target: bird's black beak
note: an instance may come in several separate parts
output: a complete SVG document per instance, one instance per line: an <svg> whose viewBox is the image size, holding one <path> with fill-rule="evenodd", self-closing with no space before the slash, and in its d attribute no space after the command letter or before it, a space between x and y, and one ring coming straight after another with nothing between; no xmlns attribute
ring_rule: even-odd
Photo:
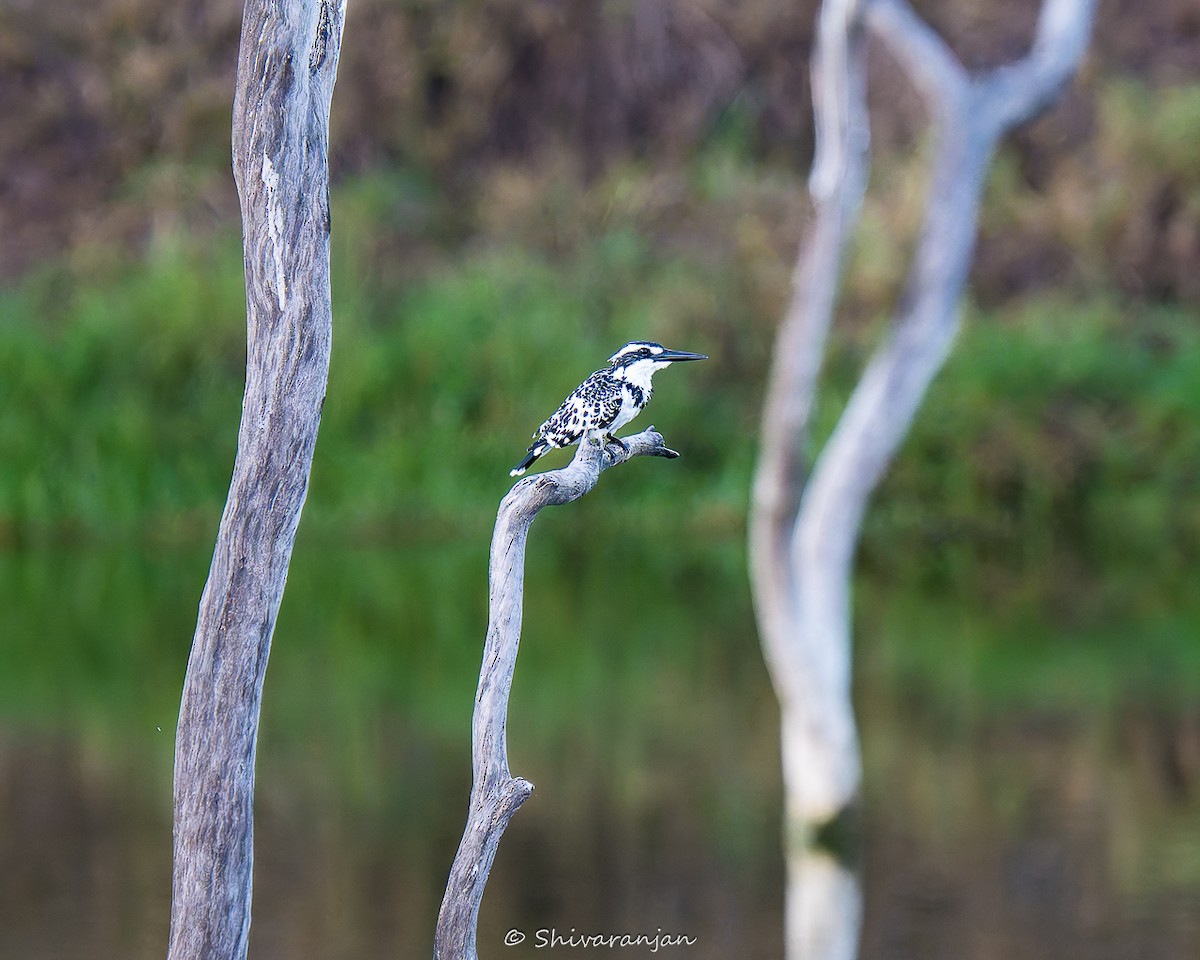
<svg viewBox="0 0 1200 960"><path fill-rule="evenodd" d="M707 355L691 352L666 349L660 354L652 359L658 362L674 362L704 360L708 359Z"/></svg>

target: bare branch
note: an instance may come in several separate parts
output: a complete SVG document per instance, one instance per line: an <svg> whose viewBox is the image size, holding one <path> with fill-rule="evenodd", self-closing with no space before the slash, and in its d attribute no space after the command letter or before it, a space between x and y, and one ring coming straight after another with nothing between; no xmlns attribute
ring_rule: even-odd
<svg viewBox="0 0 1200 960"><path fill-rule="evenodd" d="M1033 118L1052 104L1073 75L1086 50L1094 16L1095 0L1046 0L1040 13L1035 40L1028 55L1016 63L998 68L977 80L985 115L993 116L997 137L1002 136L1010 129Z"/></svg>
<svg viewBox="0 0 1200 960"><path fill-rule="evenodd" d="M905 0L868 0L864 19L873 32L882 38L899 61L932 110L964 105L968 93L970 77L958 58L939 34L920 18Z"/></svg>
<svg viewBox="0 0 1200 960"><path fill-rule="evenodd" d="M843 219L851 221L864 193L866 184L864 159L869 147L869 129L865 109L864 73L861 67L863 52L859 15L862 0L828 0L821 8L812 67L815 137L814 159L809 179L809 192L818 206L834 200Z"/></svg>
<svg viewBox="0 0 1200 960"><path fill-rule="evenodd" d="M794 545L797 556L807 558L806 570L820 558L821 575L846 583L835 598L837 608L847 608L850 563L866 503L908 429L930 381L941 366L959 326L959 301L966 283L975 243L978 208L988 168L998 140L1014 122L1027 119L1036 108L1048 104L1070 75L1085 50L1094 0L1046 0L1032 53L1018 63L966 83L953 55L903 0L870 0L867 15L873 33L893 51L929 102L938 127L926 216L903 298L889 335L872 359L810 478Z"/></svg>
<svg viewBox="0 0 1200 960"><path fill-rule="evenodd" d="M491 546L489 618L473 718L473 782L467 824L449 875L438 919L435 941L435 960L475 960L478 912L500 838L514 813L533 792L533 784L511 775L508 762L506 732L508 704L521 634L525 547L529 530L538 512L546 506L567 504L589 493L605 470L638 456L678 457L678 453L666 447L661 436L651 427L624 440L624 448L612 444L606 448L584 441L568 467L521 479L501 501Z"/></svg>
<svg viewBox="0 0 1200 960"><path fill-rule="evenodd" d="M1046 0L1040 12L1036 35L1029 54L1020 60L971 78L946 42L916 14L906 0L865 0L864 16L870 29L895 55L929 107L945 123L970 121L985 139L996 140L1018 124L1028 121L1051 104L1071 77L1087 48L1096 0Z"/></svg>

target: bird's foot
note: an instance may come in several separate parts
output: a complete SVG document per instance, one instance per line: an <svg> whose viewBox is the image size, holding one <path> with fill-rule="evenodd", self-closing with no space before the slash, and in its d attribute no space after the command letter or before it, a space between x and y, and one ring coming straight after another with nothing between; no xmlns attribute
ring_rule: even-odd
<svg viewBox="0 0 1200 960"><path fill-rule="evenodd" d="M609 433L604 439L604 446L613 445L619 447L623 453L627 455L629 452L629 446L621 439Z"/></svg>

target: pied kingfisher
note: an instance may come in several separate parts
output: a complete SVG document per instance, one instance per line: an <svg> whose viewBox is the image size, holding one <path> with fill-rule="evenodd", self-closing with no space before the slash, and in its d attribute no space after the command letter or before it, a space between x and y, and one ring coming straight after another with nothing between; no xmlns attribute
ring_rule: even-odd
<svg viewBox="0 0 1200 960"><path fill-rule="evenodd" d="M591 374L567 397L557 411L539 427L524 459L510 471L510 476L520 476L540 457L550 449L566 447L585 438L603 443L613 442L624 447L624 443L614 436L615 431L636 417L651 399L653 374L674 362L708 359L706 355L667 349L657 342L630 341L610 358L608 367Z"/></svg>

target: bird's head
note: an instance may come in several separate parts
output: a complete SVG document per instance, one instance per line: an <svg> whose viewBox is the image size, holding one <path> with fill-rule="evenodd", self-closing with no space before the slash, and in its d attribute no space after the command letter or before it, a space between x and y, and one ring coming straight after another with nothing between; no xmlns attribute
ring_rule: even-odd
<svg viewBox="0 0 1200 960"><path fill-rule="evenodd" d="M662 369L675 362L709 359L703 354L667 349L657 342L636 340L628 343L610 357L609 361L611 373L616 377L638 383L648 383L654 372Z"/></svg>

